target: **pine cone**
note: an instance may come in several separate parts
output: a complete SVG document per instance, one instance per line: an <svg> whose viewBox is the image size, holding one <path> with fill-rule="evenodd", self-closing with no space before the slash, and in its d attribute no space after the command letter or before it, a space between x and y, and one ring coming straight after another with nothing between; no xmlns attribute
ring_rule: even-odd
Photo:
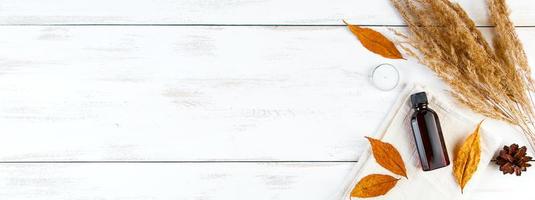
<svg viewBox="0 0 535 200"><path fill-rule="evenodd" d="M509 146L504 146L503 149L499 152L499 156L496 159L496 164L500 165L500 170L505 174L513 174L513 172L518 176L520 176L522 172L528 170L526 169L532 165L527 162L531 161L532 157L526 155L527 147L523 146L519 148L518 144L513 144Z"/></svg>

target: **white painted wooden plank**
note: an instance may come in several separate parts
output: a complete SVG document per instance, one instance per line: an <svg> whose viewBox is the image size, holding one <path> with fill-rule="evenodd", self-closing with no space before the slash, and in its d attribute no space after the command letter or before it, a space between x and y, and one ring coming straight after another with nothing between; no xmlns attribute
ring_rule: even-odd
<svg viewBox="0 0 535 200"><path fill-rule="evenodd" d="M58 23L91 24L140 24L277 24L341 24L342 19L361 24L395 25L403 24L388 0L294 0L290 1L284 0L212 0L208 1L182 0L94 0L90 1L76 0L49 0L45 1L27 0L0 0L0 24L54 24ZM535 2L530 0L508 0L513 12L512 19L519 25L535 25ZM457 0L471 15L479 25L487 25L485 0Z"/></svg>
<svg viewBox="0 0 535 200"><path fill-rule="evenodd" d="M350 187L351 171L356 163L214 163L192 164L94 164L0 164L0 196L6 199L29 200L113 199L144 200L148 199L155 200L179 199L184 200L214 200L218 199L247 200L253 199L260 200L293 200L297 199L316 200L348 200L342 193L345 187ZM524 199L529 198L529 187L533 185L534 174L529 170L520 177L502 175L496 167L490 167L484 172L485 176L478 186L466 194L470 200L493 199ZM405 184L411 180L401 179Z"/></svg>
<svg viewBox="0 0 535 200"><path fill-rule="evenodd" d="M364 135L372 135L387 113L399 90L383 92L376 89L367 81L370 70L379 63L389 62L398 66L405 82L418 82L443 87L427 68L410 61L395 61L384 59L365 50L344 27L112 27L108 26L86 27L34 27L2 26L0 33L0 160L257 160L356 160L365 144ZM535 55L535 29L521 28L519 33L526 46L531 61Z"/></svg>
<svg viewBox="0 0 535 200"><path fill-rule="evenodd" d="M33 200L112 199L145 200L149 199L154 200L174 199L189 200L214 200L219 199L246 200L250 199L263 200L289 200L296 199L319 200L339 200L344 187L348 184L347 172L353 167L354 163L325 163L317 164L303 163L291 164L233 163L227 164L210 163L206 164L4 164L0 165L0 194L4 199Z"/></svg>
<svg viewBox="0 0 535 200"><path fill-rule="evenodd" d="M372 134L398 92L381 92L369 85L367 76L371 67L387 61L362 49L352 35L341 27L322 28L296 27L101 27L0 27L0 34L0 129L0 159L5 160L338 160L356 160L365 134Z"/></svg>

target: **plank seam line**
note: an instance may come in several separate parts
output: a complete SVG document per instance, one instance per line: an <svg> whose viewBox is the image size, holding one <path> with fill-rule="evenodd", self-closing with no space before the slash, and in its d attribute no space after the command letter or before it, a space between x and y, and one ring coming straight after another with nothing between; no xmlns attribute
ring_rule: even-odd
<svg viewBox="0 0 535 200"><path fill-rule="evenodd" d="M238 164L243 163L243 164L252 163L252 164L257 163L290 163L288 164L295 163L357 163L357 161L350 161L352 160L344 161L279 161L257 160L251 160L249 161L0 161L0 164L217 164L234 163Z"/></svg>
<svg viewBox="0 0 535 200"><path fill-rule="evenodd" d="M341 24L123 24L119 23L99 24L80 24L70 23L56 24L52 23L50 24L0 24L0 26L163 26L192 27L343 27L347 25ZM360 26L373 27L407 27L406 25L386 24L388 25L372 24L359 24ZM521 25L519 26L515 26L515 28L534 28L535 25ZM483 28L490 28L495 27L490 25L479 25L476 27Z"/></svg>

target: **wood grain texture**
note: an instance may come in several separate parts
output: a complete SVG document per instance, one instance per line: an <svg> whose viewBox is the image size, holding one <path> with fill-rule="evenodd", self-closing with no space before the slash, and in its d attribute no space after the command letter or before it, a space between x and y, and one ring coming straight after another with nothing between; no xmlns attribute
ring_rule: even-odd
<svg viewBox="0 0 535 200"><path fill-rule="evenodd" d="M356 160L365 141L363 135L372 134L396 96L396 92L381 92L368 83L368 74L372 67L385 61L361 48L353 36L343 27L326 28L260 27L96 27L0 27L0 64L0 136L0 159L5 160Z"/></svg>
<svg viewBox="0 0 535 200"><path fill-rule="evenodd" d="M298 161L325 160L329 161L356 160L362 149L366 147L365 135L372 135L396 98L399 90L385 92L375 89L369 82L369 73L374 66L386 62L397 65L402 74L402 82L416 82L445 88L426 68L411 61L398 61L386 60L365 50L345 27L112 27L106 26L84 27L34 27L4 26L0 29L0 121L0 161L119 160L281 160ZM523 28L518 30L529 54L534 56L535 29ZM386 29L377 29L387 34Z"/></svg>
<svg viewBox="0 0 535 200"><path fill-rule="evenodd" d="M76 0L49 0L45 1L25 0L0 0L0 24L304 24L335 24L342 25L342 19L346 19L349 23L368 25L398 25L403 24L388 0L294 0L290 1L284 0L210 0L206 1L192 0L94 0L90 1ZM508 1L513 12L512 17L516 25L529 26L535 25L535 2L527 0L512 0ZM487 25L485 0L457 0L470 14L478 25Z"/></svg>
<svg viewBox="0 0 535 200"><path fill-rule="evenodd" d="M67 164L51 163L53 164L0 164L0 196L7 199L28 200L70 200L74 199L87 200L91 199L136 200L166 200L170 199L193 200L218 200L222 199L237 200L293 200L297 199L316 200L348 200L341 192L349 185L355 163L230 163L176 164L172 163L130 164L101 163ZM464 195L466 200L497 199L524 199L529 198L531 194L525 192L533 182L535 173L525 172L521 177L511 176L503 176L498 170L496 166L490 166L484 173L484 181ZM411 181L403 179L399 181Z"/></svg>
<svg viewBox="0 0 535 200"><path fill-rule="evenodd" d="M0 165L0 196L20 200L50 200L94 199L163 200L173 199L190 200L212 200L221 199L244 200L248 199L265 200L289 200L296 199L319 200L337 200L341 198L341 189L347 185L347 172L351 170L353 164L348 163L302 164L214 164L37 164L20 164Z"/></svg>
<svg viewBox="0 0 535 200"><path fill-rule="evenodd" d="M411 61L389 61L366 51L344 27L288 27L256 25L342 25L342 18L354 24L401 25L401 21L387 0L368 1L360 0L218 0L116 0L112 1L50 0L45 1L23 0L0 2L0 38L0 161L44 161L48 163L0 163L0 198L21 200L114 199L165 199L208 200L213 199L328 200L348 199L340 195L349 185L355 163L263 162L258 161L357 160L362 149L367 147L363 135L373 135L399 91L382 92L369 85L368 76L372 67L385 62L395 64L401 72L403 83L416 82L440 88L446 88L426 68ZM521 177L503 177L494 166L484 172L489 181L483 181L469 200L489 199L526 198L525 192L533 182L535 173L526 173ZM535 3L531 1L509 0L516 25L535 26ZM479 25L488 25L483 1L458 0ZM519 33L526 46L531 61L535 55L535 28L520 28ZM511 134L504 143L523 142L520 134ZM198 163L165 163L159 161L202 161ZM209 25L255 25L239 27ZM513 129L505 128L500 132L513 133ZM146 161L146 163L127 163L130 161ZM499 123L496 129L508 127ZM222 163L218 161L248 161ZM64 161L82 161L76 164Z"/></svg>

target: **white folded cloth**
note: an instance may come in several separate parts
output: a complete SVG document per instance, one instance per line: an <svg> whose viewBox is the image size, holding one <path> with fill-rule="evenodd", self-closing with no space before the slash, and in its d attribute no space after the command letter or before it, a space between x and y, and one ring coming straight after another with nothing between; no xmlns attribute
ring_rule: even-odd
<svg viewBox="0 0 535 200"><path fill-rule="evenodd" d="M401 178L398 182L396 186L385 195L370 199L407 200L426 200L430 199L437 200L447 200L464 199L470 197L471 189L477 183L481 173L489 164L497 148L499 148L501 139L488 131L483 123L481 130L481 158L478 169L464 189L463 195L460 189L454 178L452 168L456 150L466 138L470 134L474 131L477 125L482 119L480 118L469 117L462 114L462 110L441 99L443 99L438 92L434 92L427 88L417 85L406 87L393 107L389 115L383 123L377 134L371 136L386 142L390 143L398 149L405 163L408 175L408 179L395 175L377 164L369 148L362 154L355 168L352 173L352 181L345 190L345 199L349 199L350 192L355 185L362 177L374 173L386 174ZM429 102L429 107L438 113L451 164L449 166L431 171L425 172L421 169L418 155L409 122L413 111L410 105L410 95L424 90L427 94Z"/></svg>

